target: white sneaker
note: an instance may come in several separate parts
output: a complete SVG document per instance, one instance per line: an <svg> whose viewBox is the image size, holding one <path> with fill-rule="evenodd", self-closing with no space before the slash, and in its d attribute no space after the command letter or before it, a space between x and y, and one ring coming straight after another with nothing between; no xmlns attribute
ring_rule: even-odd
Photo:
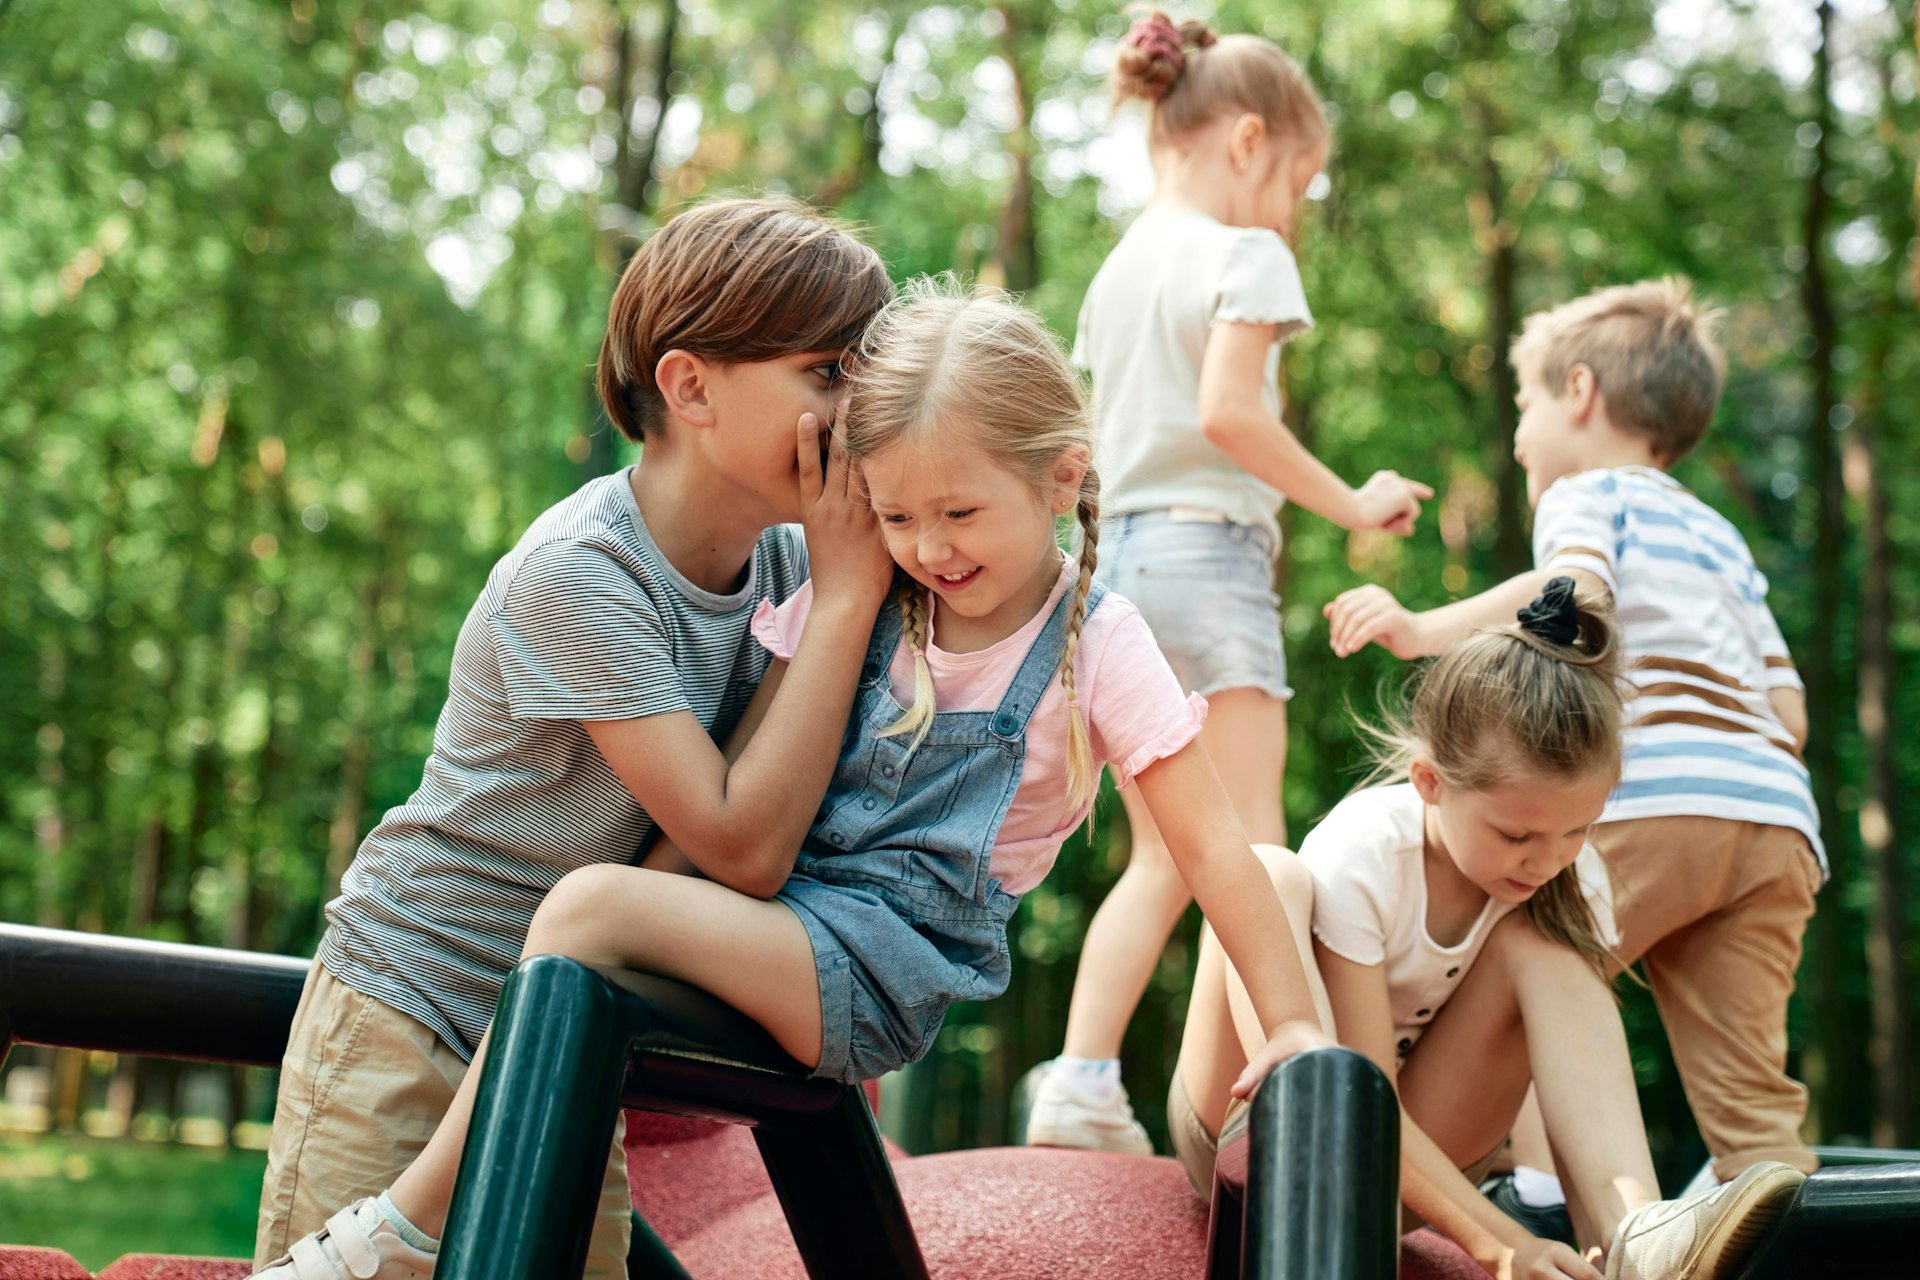
<svg viewBox="0 0 1920 1280"><path fill-rule="evenodd" d="M1063 1070L1047 1070L1039 1085L1027 1120L1026 1141L1029 1145L1095 1150L1138 1155L1152 1155L1153 1146L1143 1126L1135 1119L1124 1089L1116 1083L1111 1096L1101 1099L1082 1091Z"/></svg>
<svg viewBox="0 0 1920 1280"><path fill-rule="evenodd" d="M294 1241L288 1252L250 1280L431 1280L436 1256L416 1248L399 1236L369 1196L334 1214L321 1229Z"/></svg>
<svg viewBox="0 0 1920 1280"><path fill-rule="evenodd" d="M1680 1199L1653 1202L1631 1213L1622 1221L1607 1255L1606 1280L1702 1280L1731 1274L1773 1223L1785 1212L1806 1176L1782 1162L1768 1161L1754 1165L1732 1181Z"/></svg>

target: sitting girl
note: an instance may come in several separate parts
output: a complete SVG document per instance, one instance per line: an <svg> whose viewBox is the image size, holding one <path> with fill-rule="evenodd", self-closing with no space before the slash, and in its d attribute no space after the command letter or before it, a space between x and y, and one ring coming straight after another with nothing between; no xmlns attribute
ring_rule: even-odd
<svg viewBox="0 0 1920 1280"><path fill-rule="evenodd" d="M1611 892L1587 834L1619 776L1621 707L1617 637L1608 617L1575 602L1573 580L1562 577L1520 615L1519 625L1479 631L1436 660L1420 681L1408 718L1381 732L1383 769L1406 781L1361 789L1338 805L1306 839L1297 860L1278 848L1264 854L1290 913L1305 913L1310 898L1315 961L1341 1042L1367 1055L1397 1083L1403 1109L1402 1196L1408 1210L1453 1239L1497 1276L1601 1280L1591 1258L1603 1245L1606 1280L1729 1275L1804 1180L1791 1166L1767 1161L1728 1183L1680 1201L1659 1201L1623 1027L1604 974L1613 939ZM1217 1138L1245 1123L1232 1089L1261 1040L1252 1036L1237 975L1212 939L1206 937L1168 1110L1174 1145L1197 1190L1209 1192ZM1480 1195L1475 1186L1511 1127L1531 1080L1590 1256L1529 1234Z"/></svg>
<svg viewBox="0 0 1920 1280"><path fill-rule="evenodd" d="M1101 767L1138 786L1182 873L1225 947L1251 975L1250 1004L1266 1033L1236 1087L1242 1093L1283 1055L1324 1042L1288 922L1197 738L1206 703L1184 696L1135 609L1094 581L1098 510L1088 414L1061 352L1033 316L1001 296L969 296L948 284L921 281L871 325L850 376L850 402L827 482L853 483L846 459L856 462L898 573L891 603L878 618L836 772L788 875L776 880L722 856L685 854L698 876L656 870L683 855L658 848L645 867L597 866L568 874L539 907L524 950L657 973L706 989L764 1025L785 1050L820 1076L857 1082L913 1062L927 1051L951 1002L996 997L1008 984L1007 919L1091 808ZM345 1208L263 1274L278 1280L427 1276L432 1268L480 1076L473 1070L427 1149L387 1192ZM749 737L807 623L813 596L804 588L779 609L763 609L754 630L776 659L733 739ZM1055 521L1072 511L1085 537L1076 563L1059 551Z"/></svg>

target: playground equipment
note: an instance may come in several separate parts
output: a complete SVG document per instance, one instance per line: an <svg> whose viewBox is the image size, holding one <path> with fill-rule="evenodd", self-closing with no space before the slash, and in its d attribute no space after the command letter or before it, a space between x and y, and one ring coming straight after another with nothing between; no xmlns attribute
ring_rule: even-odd
<svg viewBox="0 0 1920 1280"><path fill-rule="evenodd" d="M462 1280L578 1274L618 1107L636 1108L627 1146L638 1213L629 1275L656 1278L710 1275L891 1277L1132 1275L1387 1280L1399 1261L1405 1280L1467 1280L1482 1273L1452 1244L1426 1231L1396 1241L1397 1110L1385 1081L1362 1057L1336 1049L1301 1055L1278 1068L1254 1098L1245 1147L1224 1149L1211 1217L1202 1212L1173 1161L1064 1151L989 1151L906 1158L887 1150L863 1090L810 1079L755 1023L685 985L544 957L523 963L504 990L437 1274ZM277 1065L308 965L280 958L0 924L0 1061L15 1042L269 1065ZM1749 1280L1794 1275L1811 1247L1825 1266L1885 1268L1888 1257L1911 1257L1920 1218L1920 1163L1817 1174L1745 1272ZM119 1262L102 1274L196 1280L245 1276L244 1262L144 1259ZM86 1277L64 1254L0 1247L0 1279ZM737 1126L748 1126L771 1190L760 1191Z"/></svg>

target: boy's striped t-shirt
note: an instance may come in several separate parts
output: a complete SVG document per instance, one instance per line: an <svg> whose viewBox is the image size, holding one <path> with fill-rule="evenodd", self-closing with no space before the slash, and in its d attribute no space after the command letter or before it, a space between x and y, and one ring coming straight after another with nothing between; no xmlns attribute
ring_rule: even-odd
<svg viewBox="0 0 1920 1280"><path fill-rule="evenodd" d="M1788 827L1801 832L1826 865L1809 778L1793 740L1768 703L1769 689L1803 687L1766 599L1768 587L1738 529L1669 476L1657 469L1634 466L1588 471L1562 478L1542 493L1534 519L1534 560L1540 568L1579 568L1605 581L1613 596L1635 695L1627 707L1622 776L1601 821L1668 816L1709 816Z"/></svg>
<svg viewBox="0 0 1920 1280"><path fill-rule="evenodd" d="M597 863L633 863L655 824L603 758L580 721L635 718L689 710L716 740L724 740L746 707L769 661L748 630L758 605L785 601L808 575L804 543L795 527L773 527L760 536L740 587L724 595L706 591L682 576L656 548L632 493L629 470L590 482L540 517L495 568L460 629L451 664L448 693L417 790L369 833L326 912L330 924L316 958L345 984L419 1020L468 1059L493 1015L504 980L518 961L536 906L567 871Z"/></svg>

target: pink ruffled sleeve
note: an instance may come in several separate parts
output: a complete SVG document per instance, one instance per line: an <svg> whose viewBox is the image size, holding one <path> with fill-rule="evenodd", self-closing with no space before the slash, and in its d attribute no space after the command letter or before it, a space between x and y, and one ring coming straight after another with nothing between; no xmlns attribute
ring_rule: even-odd
<svg viewBox="0 0 1920 1280"><path fill-rule="evenodd" d="M775 606L772 601L763 599L757 607L750 624L751 635L777 660L790 662L797 647L811 605L812 587L809 581L804 583L782 604Z"/></svg>
<svg viewBox="0 0 1920 1280"><path fill-rule="evenodd" d="M1098 760L1112 771L1116 785L1125 788L1142 769L1181 750L1197 736L1206 718L1208 704L1201 695L1185 695L1146 625L1130 602L1111 597L1094 616L1099 619L1112 608L1112 625L1102 628L1101 646L1094 659L1088 705L1090 737Z"/></svg>

